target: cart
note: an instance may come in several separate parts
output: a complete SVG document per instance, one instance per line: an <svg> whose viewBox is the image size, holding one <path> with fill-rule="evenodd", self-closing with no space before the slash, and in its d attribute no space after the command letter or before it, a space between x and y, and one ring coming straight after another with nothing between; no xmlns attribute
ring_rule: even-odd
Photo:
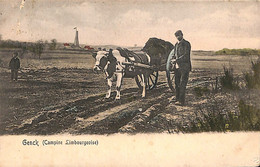
<svg viewBox="0 0 260 167"><path fill-rule="evenodd" d="M174 82L175 76L173 68L171 61L173 56L174 50L175 49L173 49L168 56L167 61L164 63L157 65L148 65L140 63L132 62L130 62L122 63L127 66L131 66L135 68L137 67L139 68L143 68L151 70L150 73L146 87L147 90L151 90L155 88L157 84L159 75L159 71L165 71L166 73L166 77L169 88L174 92L175 92ZM134 77L137 85L140 89L142 88L141 81L141 76L139 75L135 75Z"/></svg>

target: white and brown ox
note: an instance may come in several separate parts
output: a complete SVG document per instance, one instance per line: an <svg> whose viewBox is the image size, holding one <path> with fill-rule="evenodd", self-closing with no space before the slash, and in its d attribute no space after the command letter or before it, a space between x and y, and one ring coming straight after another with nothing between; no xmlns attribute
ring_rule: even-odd
<svg viewBox="0 0 260 167"><path fill-rule="evenodd" d="M122 56L122 50L115 49L115 50L110 49L109 51L99 51L92 56L95 58L95 64L93 68L95 72L101 71L105 72L108 86L108 90L105 98L110 98L111 94L112 83L116 80L116 95L115 99L117 100L120 99L120 91L122 83L122 81L124 77L129 78L134 78L132 77L138 75L141 77L142 91L142 97L146 97L146 90L147 80L150 74L150 70L149 69L134 67L136 68L132 68L133 72L131 72L131 68L129 71L129 67L123 63L130 62L140 63L148 65L150 64L150 56L143 52L142 54L135 54L134 56L130 57ZM128 74L132 73L132 75Z"/></svg>

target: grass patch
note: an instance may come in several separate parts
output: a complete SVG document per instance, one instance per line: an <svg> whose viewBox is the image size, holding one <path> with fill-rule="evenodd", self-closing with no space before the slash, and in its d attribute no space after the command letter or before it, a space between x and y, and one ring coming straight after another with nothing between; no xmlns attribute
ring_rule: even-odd
<svg viewBox="0 0 260 167"><path fill-rule="evenodd" d="M220 109L219 111L217 106L213 107L212 110L208 111L205 113L201 110L196 113L196 119L194 120L190 120L190 124L189 125L177 124L176 123L172 124L167 124L171 126L168 127L168 132L172 133L173 132L191 133L200 132L207 132L214 131L219 132L242 131L259 131L260 129L260 109L255 108L254 106L248 105L242 100L240 100L239 104L239 108L240 112L238 113L234 113L230 111L223 113ZM176 129L177 126L177 130L173 131L169 129Z"/></svg>
<svg viewBox="0 0 260 167"><path fill-rule="evenodd" d="M224 76L220 77L220 83L222 87L228 89L232 90L236 90L240 88L239 87L237 83L235 81L233 72L233 68L228 68L224 66L223 68L224 70Z"/></svg>

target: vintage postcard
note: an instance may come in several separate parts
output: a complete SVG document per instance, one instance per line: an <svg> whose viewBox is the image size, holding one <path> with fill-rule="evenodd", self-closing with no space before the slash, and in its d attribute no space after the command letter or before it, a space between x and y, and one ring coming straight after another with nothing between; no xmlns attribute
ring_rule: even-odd
<svg viewBox="0 0 260 167"><path fill-rule="evenodd" d="M256 1L198 1L164 0L37 0L0 0L0 166L207 166L260 166L260 160L260 11L260 3Z"/></svg>

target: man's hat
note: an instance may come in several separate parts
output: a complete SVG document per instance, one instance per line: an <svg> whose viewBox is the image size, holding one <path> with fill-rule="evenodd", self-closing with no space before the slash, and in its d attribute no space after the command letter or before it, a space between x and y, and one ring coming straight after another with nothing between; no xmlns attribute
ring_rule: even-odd
<svg viewBox="0 0 260 167"><path fill-rule="evenodd" d="M183 37L183 34L181 30L179 30L175 32L175 36L177 36L182 35Z"/></svg>

